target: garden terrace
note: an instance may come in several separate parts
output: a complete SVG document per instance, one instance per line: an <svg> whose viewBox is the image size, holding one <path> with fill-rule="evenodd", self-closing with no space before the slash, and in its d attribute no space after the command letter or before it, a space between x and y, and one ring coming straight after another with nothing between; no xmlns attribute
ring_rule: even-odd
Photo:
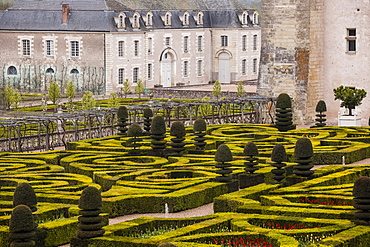
<svg viewBox="0 0 370 247"><path fill-rule="evenodd" d="M93 186L101 190L105 222L111 217L137 213L158 213L177 212L214 202L214 214L202 217L175 219L145 217L104 227L106 231L104 236L91 239L91 246L156 246L163 242L171 242L181 247L219 246L222 241L238 244L249 244L278 247L329 246L362 246L370 241L370 227L361 225L354 217L352 189L354 182L359 176L370 176L370 165L330 165L317 169L311 178L299 179L292 175L294 146L298 139L306 135L313 143L315 165L342 163L342 155L348 163L369 158L369 128L357 128L331 127L291 130L283 133L268 125L246 124L207 125L207 144L204 154L194 154L192 126L187 126L186 147L188 152L181 156L157 157L150 154L150 140L144 136L140 148L144 155L129 155L130 147L124 146L129 137L115 135L101 138L83 140L69 143L68 150L33 153L0 153L0 246L7 246L9 230L8 226L14 189L19 183L28 182L33 188L39 201L36 213L38 226L43 233L36 237L44 241L39 246L57 246L69 242L70 237L74 236L77 228L78 200L84 188ZM259 169L255 172L263 175L265 182L230 193L227 184L214 182L217 172L214 152L220 144L228 145L233 155L231 165L233 180L245 172L243 146L251 140L259 147ZM277 142L285 145L289 158L287 165L287 177L280 185L272 179L270 157L272 148Z"/></svg>

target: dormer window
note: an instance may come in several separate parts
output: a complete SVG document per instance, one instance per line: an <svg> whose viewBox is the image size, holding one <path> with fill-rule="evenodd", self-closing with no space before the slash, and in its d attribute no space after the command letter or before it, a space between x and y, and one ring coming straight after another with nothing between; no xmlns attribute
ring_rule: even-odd
<svg viewBox="0 0 370 247"><path fill-rule="evenodd" d="M189 13L187 12L185 12L183 16L183 21L182 19L183 25L184 26L189 26Z"/></svg>
<svg viewBox="0 0 370 247"><path fill-rule="evenodd" d="M165 26L171 26L171 18L172 16L170 12L167 12L165 15L165 21L164 19Z"/></svg>
<svg viewBox="0 0 370 247"><path fill-rule="evenodd" d="M204 16L203 12L199 12L196 16L194 16L196 20L197 26L202 26L203 24L203 16Z"/></svg>
<svg viewBox="0 0 370 247"><path fill-rule="evenodd" d="M114 18L116 23L117 28L120 29L125 29L125 21L126 15L123 13L121 13L118 15L119 16Z"/></svg>
<svg viewBox="0 0 370 247"><path fill-rule="evenodd" d="M134 29L139 29L140 27L139 21L140 17L139 13L136 12L136 14L135 12L132 18L130 18L132 27Z"/></svg>
<svg viewBox="0 0 370 247"><path fill-rule="evenodd" d="M259 13L255 12L253 14L253 25L258 25L259 21L258 20L258 14Z"/></svg>
<svg viewBox="0 0 370 247"><path fill-rule="evenodd" d="M146 25L147 27L151 27L153 24L153 14L150 12L148 12L146 16Z"/></svg>

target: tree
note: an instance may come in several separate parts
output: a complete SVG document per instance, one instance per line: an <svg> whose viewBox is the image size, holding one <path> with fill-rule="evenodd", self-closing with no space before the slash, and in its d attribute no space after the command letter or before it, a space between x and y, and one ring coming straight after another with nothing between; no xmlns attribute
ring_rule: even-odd
<svg viewBox="0 0 370 247"><path fill-rule="evenodd" d="M215 155L215 161L218 162L215 167L221 169L219 170L214 171L221 176L219 176L215 177L215 181L218 182L230 182L232 179L231 173L232 173L231 165L229 162L233 160L233 157L230 148L225 144L221 144L217 149Z"/></svg>
<svg viewBox="0 0 370 247"><path fill-rule="evenodd" d="M316 112L318 112L318 114L316 114L316 117L319 117L314 120L316 120L316 124L314 124L318 127L323 127L327 124L325 123L326 119L325 118L326 116L327 115L322 113L327 111L327 109L325 101L321 100L317 103L316 108Z"/></svg>
<svg viewBox="0 0 370 247"><path fill-rule="evenodd" d="M128 80L129 79L126 79L123 84L123 92L125 96L126 99L127 95L127 94L131 94L131 86Z"/></svg>
<svg viewBox="0 0 370 247"><path fill-rule="evenodd" d="M213 95L218 100L222 93L221 85L219 81L217 80L216 80L213 86L212 96Z"/></svg>
<svg viewBox="0 0 370 247"><path fill-rule="evenodd" d="M96 105L96 102L93 96L93 93L89 91L86 91L83 96L81 100L82 108L84 110L89 110L93 109Z"/></svg>
<svg viewBox="0 0 370 247"><path fill-rule="evenodd" d="M73 102L74 97L75 99L75 95L76 91L75 86L72 81L69 81L66 87L66 97L68 98L67 107L68 110L71 111L74 109Z"/></svg>
<svg viewBox="0 0 370 247"><path fill-rule="evenodd" d="M52 81L49 86L48 91L48 99L52 101L53 104L57 104L55 103L60 99L61 95L61 92L60 87L57 82L53 81Z"/></svg>
<svg viewBox="0 0 370 247"><path fill-rule="evenodd" d="M294 156L297 158L293 161L299 164L295 165L294 168L293 173L298 176L304 177L308 177L312 175L314 171L310 169L315 165L311 164L312 160L311 158L313 155L313 149L311 141L307 138L300 138L296 143L294 151Z"/></svg>
<svg viewBox="0 0 370 247"><path fill-rule="evenodd" d="M6 108L9 110L13 105L16 109L18 107L21 102L21 97L20 93L15 90L12 86L7 86L4 91L5 100Z"/></svg>
<svg viewBox="0 0 370 247"><path fill-rule="evenodd" d="M237 95L240 97L244 97L244 96L246 92L244 88L244 86L242 82L240 81L237 86Z"/></svg>
<svg viewBox="0 0 370 247"><path fill-rule="evenodd" d="M139 99L141 98L141 94L145 93L144 92L144 86L141 79L138 79L137 85L135 87L135 93L138 94Z"/></svg>
<svg viewBox="0 0 370 247"><path fill-rule="evenodd" d="M118 97L116 93L111 93L110 96L108 103L108 107L113 108L113 107L117 107L119 106L119 102Z"/></svg>
<svg viewBox="0 0 370 247"><path fill-rule="evenodd" d="M290 130L295 128L292 121L292 105L291 100L289 95L285 93L283 93L278 96L276 106L276 128L278 128L278 130L282 132Z"/></svg>
<svg viewBox="0 0 370 247"><path fill-rule="evenodd" d="M356 89L348 87L342 85L337 88L333 89L335 98L336 101L337 99L341 100L341 102L340 106L343 107L347 108L349 110L349 114L348 115L352 116L352 109L355 109L355 107L361 105L361 101L366 97L367 93L364 89Z"/></svg>

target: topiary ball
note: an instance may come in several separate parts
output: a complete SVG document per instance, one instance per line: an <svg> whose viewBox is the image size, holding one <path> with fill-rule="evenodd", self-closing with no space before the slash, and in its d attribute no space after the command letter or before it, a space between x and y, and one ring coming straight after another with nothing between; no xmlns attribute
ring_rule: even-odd
<svg viewBox="0 0 370 247"><path fill-rule="evenodd" d="M28 206L24 205L18 205L13 209L9 223L9 230L12 232L30 232L35 230L34 218L31 210Z"/></svg>
<svg viewBox="0 0 370 247"><path fill-rule="evenodd" d="M283 93L279 95L277 99L276 108L290 108L292 107L291 100L290 96L288 94L284 93Z"/></svg>
<svg viewBox="0 0 370 247"><path fill-rule="evenodd" d="M225 144L221 144L217 149L216 153L215 154L215 161L220 162L228 162L233 160L232 154L230 148Z"/></svg>
<svg viewBox="0 0 370 247"><path fill-rule="evenodd" d="M245 143L247 144L245 145L243 154L246 156L258 156L259 152L258 153L258 149L254 142L247 142L249 143Z"/></svg>
<svg viewBox="0 0 370 247"><path fill-rule="evenodd" d="M170 131L170 135L173 136L177 137L178 138L183 138L186 134L186 132L185 127L183 123L179 121L174 122L171 126Z"/></svg>
<svg viewBox="0 0 370 247"><path fill-rule="evenodd" d="M321 100L317 103L316 108L316 112L326 112L327 110L326 104L325 101Z"/></svg>
<svg viewBox="0 0 370 247"><path fill-rule="evenodd" d="M201 118L199 118L195 120L193 127L193 131L196 132L206 131L207 127L205 120Z"/></svg>
<svg viewBox="0 0 370 247"><path fill-rule="evenodd" d="M92 186L88 186L83 190L80 198L78 207L81 209L86 210L94 210L98 209L102 207L102 200L101 193L97 188Z"/></svg>
<svg viewBox="0 0 370 247"><path fill-rule="evenodd" d="M271 158L272 161L278 163L286 162L287 160L287 156L285 148L282 144L276 144L273 149L272 151Z"/></svg>
<svg viewBox="0 0 370 247"><path fill-rule="evenodd" d="M312 157L313 155L313 149L311 141L307 138L299 138L295 146L294 152L294 156L298 158L305 158Z"/></svg>
<svg viewBox="0 0 370 247"><path fill-rule="evenodd" d="M126 106L120 106L118 109L117 116L119 119L124 118L126 118L127 120L128 116L128 111Z"/></svg>
<svg viewBox="0 0 370 247"><path fill-rule="evenodd" d="M158 135L162 135L166 133L166 126L164 118L161 116L155 116L152 121L151 130L151 134Z"/></svg>
<svg viewBox="0 0 370 247"><path fill-rule="evenodd" d="M153 117L153 113L152 109L148 108L145 108L143 112L143 116L146 118L148 118Z"/></svg>
<svg viewBox="0 0 370 247"><path fill-rule="evenodd" d="M23 183L18 184L14 192L13 199L13 207L15 207L19 205L27 205L31 210L36 211L37 199L35 192L31 185L25 182Z"/></svg>
<svg viewBox="0 0 370 247"><path fill-rule="evenodd" d="M129 127L127 132L127 136L132 137L136 137L141 136L143 132L139 124L135 123L134 123L129 126L131 127Z"/></svg>
<svg viewBox="0 0 370 247"><path fill-rule="evenodd" d="M177 247L177 246L171 243L163 243L158 246L159 247Z"/></svg>
<svg viewBox="0 0 370 247"><path fill-rule="evenodd" d="M370 178L366 176L362 176L358 178L355 181L352 194L353 194L353 197L358 198L370 198Z"/></svg>

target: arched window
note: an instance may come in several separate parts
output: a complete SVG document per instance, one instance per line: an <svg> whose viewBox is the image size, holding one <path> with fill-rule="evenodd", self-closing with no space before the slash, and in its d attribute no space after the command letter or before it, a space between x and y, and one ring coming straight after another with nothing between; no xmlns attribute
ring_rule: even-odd
<svg viewBox="0 0 370 247"><path fill-rule="evenodd" d="M171 13L167 12L165 16L165 26L170 26L171 24Z"/></svg>
<svg viewBox="0 0 370 247"><path fill-rule="evenodd" d="M247 24L247 13L243 13L242 16L242 24L245 25Z"/></svg>
<svg viewBox="0 0 370 247"><path fill-rule="evenodd" d="M7 74L10 75L17 75L17 70L14 66L10 66L9 68L8 66Z"/></svg>
<svg viewBox="0 0 370 247"><path fill-rule="evenodd" d="M45 73L48 74L54 74L54 72L55 74L54 69L50 68L48 68Z"/></svg>
<svg viewBox="0 0 370 247"><path fill-rule="evenodd" d="M152 20L153 16L151 12L149 12L146 17L146 25L148 26L152 26Z"/></svg>
<svg viewBox="0 0 370 247"><path fill-rule="evenodd" d="M197 16L197 24L198 26L203 25L203 13L201 12L199 12Z"/></svg>
<svg viewBox="0 0 370 247"><path fill-rule="evenodd" d="M70 72L71 75L73 75L77 76L79 73L80 72L76 69L72 69Z"/></svg>
<svg viewBox="0 0 370 247"><path fill-rule="evenodd" d="M121 14L121 16L119 16L119 28L123 28L124 24L124 18Z"/></svg>
<svg viewBox="0 0 370 247"><path fill-rule="evenodd" d="M189 24L189 14L186 12L185 11L183 18L183 24L184 26L188 26Z"/></svg>
<svg viewBox="0 0 370 247"><path fill-rule="evenodd" d="M258 24L258 15L259 14L255 13L253 15L253 24L256 25Z"/></svg>

